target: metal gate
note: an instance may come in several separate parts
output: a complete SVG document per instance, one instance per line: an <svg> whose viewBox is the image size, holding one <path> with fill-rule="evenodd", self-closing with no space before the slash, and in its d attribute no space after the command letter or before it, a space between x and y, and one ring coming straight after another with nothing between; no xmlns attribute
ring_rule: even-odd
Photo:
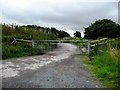
<svg viewBox="0 0 120 90"><path fill-rule="evenodd" d="M80 47L80 49L82 53L80 54L89 54L90 50L90 42L87 40L31 40L17 39L14 38L14 40L15 41L11 42L16 44L18 42L30 43L29 46L30 44L32 48L41 50L41 52L43 52L44 54L44 52L52 50L58 47L60 43L68 43L76 45L79 49Z"/></svg>

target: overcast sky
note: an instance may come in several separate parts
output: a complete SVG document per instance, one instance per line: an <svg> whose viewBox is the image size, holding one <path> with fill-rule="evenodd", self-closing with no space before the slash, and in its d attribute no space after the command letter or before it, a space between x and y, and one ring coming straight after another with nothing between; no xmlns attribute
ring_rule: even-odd
<svg viewBox="0 0 120 90"><path fill-rule="evenodd" d="M120 0L100 0L98 3L98 0L0 0L0 9L1 14L0 14L2 18L0 22L3 23L29 24L34 24L47 27L54 27L58 29L67 31L72 37L75 31L79 31L82 32L82 36L83 36L84 28L82 27L86 27L93 23L97 20L106 18L111 19L116 22L118 22L118 1Z"/></svg>

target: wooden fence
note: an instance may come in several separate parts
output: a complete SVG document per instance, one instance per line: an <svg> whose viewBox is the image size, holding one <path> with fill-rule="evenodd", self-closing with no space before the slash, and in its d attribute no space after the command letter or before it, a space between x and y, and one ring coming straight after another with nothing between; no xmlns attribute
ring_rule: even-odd
<svg viewBox="0 0 120 90"><path fill-rule="evenodd" d="M108 38L104 38L102 39L94 40L90 41L90 48L91 50L90 51L94 50L94 48L98 46L107 44L107 43L111 42Z"/></svg>

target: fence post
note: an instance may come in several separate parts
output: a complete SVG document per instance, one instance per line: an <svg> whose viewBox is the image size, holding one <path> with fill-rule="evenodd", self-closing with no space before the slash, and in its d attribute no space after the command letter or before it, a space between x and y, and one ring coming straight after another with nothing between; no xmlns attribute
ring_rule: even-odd
<svg viewBox="0 0 120 90"><path fill-rule="evenodd" d="M88 56L90 52L90 42L88 40Z"/></svg>
<svg viewBox="0 0 120 90"><path fill-rule="evenodd" d="M34 48L34 40L32 40L32 48Z"/></svg>

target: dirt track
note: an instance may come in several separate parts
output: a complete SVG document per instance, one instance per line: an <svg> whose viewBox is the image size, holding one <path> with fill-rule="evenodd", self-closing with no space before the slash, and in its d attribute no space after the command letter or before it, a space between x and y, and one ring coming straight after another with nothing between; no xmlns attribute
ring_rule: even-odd
<svg viewBox="0 0 120 90"><path fill-rule="evenodd" d="M79 54L81 53L80 51L77 47L71 44L65 44L63 43L59 45L62 46L53 51L46 53L48 54L37 56L33 56L24 58L20 58L16 59L6 60L2 62L2 68L0 68L1 69L3 70L2 77L2 87L5 88L98 88L102 87L101 84L93 80L87 69L85 67L83 61L83 60L87 57Z"/></svg>

